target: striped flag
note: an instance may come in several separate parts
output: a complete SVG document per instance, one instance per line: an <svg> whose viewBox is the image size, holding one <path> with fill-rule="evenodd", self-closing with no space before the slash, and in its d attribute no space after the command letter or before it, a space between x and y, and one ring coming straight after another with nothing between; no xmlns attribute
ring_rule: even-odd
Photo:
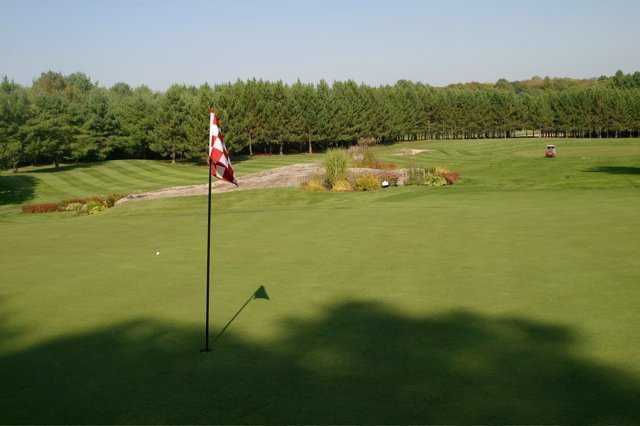
<svg viewBox="0 0 640 426"><path fill-rule="evenodd" d="M219 179L225 180L238 186L237 180L235 179L233 170L228 152L225 146L223 136L220 127L219 119L214 111L210 111L210 128L209 151L209 158L211 162L211 175Z"/></svg>

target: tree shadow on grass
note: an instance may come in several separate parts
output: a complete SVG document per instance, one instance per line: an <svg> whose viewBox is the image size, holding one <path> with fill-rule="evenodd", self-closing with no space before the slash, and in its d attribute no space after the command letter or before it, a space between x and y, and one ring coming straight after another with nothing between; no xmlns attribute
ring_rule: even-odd
<svg viewBox="0 0 640 426"><path fill-rule="evenodd" d="M34 169L29 171L29 173L40 174L55 173L74 170L77 169L90 168L95 166L101 164L100 162L93 162L91 163L81 163L60 165L57 169L53 164L49 167L45 167Z"/></svg>
<svg viewBox="0 0 640 426"><path fill-rule="evenodd" d="M148 423L290 423L341 424L367 423L562 424L640 423L640 385L626 372L575 356L573 348L580 343L570 329L515 317L490 317L465 310L425 317L410 317L379 303L356 301L329 306L322 316L312 319L291 318L281 324L281 336L268 343L250 342L230 332L209 354L200 354L201 330L152 320L130 321L88 333L60 338L0 357L0 423L87 423L91 424Z"/></svg>
<svg viewBox="0 0 640 426"><path fill-rule="evenodd" d="M236 164L244 162L252 159L255 158L246 154L235 154L232 156L232 160L234 164Z"/></svg>
<svg viewBox="0 0 640 426"><path fill-rule="evenodd" d="M9 174L5 175L0 175L0 205L19 204L26 202L33 199L35 193L36 179L31 176L20 174Z"/></svg>
<svg viewBox="0 0 640 426"><path fill-rule="evenodd" d="M630 175L640 174L640 167L626 166L600 166L598 167L594 167L585 171L589 172L593 172L615 174L632 174Z"/></svg>

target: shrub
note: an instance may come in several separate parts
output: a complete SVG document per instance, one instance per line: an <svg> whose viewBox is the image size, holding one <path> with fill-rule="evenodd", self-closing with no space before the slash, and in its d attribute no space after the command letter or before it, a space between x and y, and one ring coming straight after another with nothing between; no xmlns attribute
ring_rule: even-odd
<svg viewBox="0 0 640 426"><path fill-rule="evenodd" d="M324 183L325 179L321 176L312 176L306 181L302 184L302 188L306 191L313 192L322 192L326 190Z"/></svg>
<svg viewBox="0 0 640 426"><path fill-rule="evenodd" d="M423 168L410 167L407 172L407 177L405 183L407 185L420 185L424 182L427 171Z"/></svg>
<svg viewBox="0 0 640 426"><path fill-rule="evenodd" d="M350 147L349 147L347 151L354 165L356 165L360 163L364 158L364 149L366 148L358 145L354 145Z"/></svg>
<svg viewBox="0 0 640 426"><path fill-rule="evenodd" d="M84 204L76 202L72 202L65 205L64 208L65 211L76 211L76 212L80 211L83 205Z"/></svg>
<svg viewBox="0 0 640 426"><path fill-rule="evenodd" d="M397 165L393 163L388 163L380 161L376 158L374 152L366 145L357 145L359 146L354 146L349 149L349 152L351 156L353 165L356 167L380 169L389 170L397 168Z"/></svg>
<svg viewBox="0 0 640 426"><path fill-rule="evenodd" d="M442 176L438 175L435 168L423 169L425 168L410 168L407 174L406 185L413 185L436 186L443 186L447 184L447 180Z"/></svg>
<svg viewBox="0 0 640 426"><path fill-rule="evenodd" d="M428 175L428 178L424 185L431 186L444 186L448 185L446 179L442 176L436 175L430 174L432 175Z"/></svg>
<svg viewBox="0 0 640 426"><path fill-rule="evenodd" d="M88 214L95 214L105 210L106 207L104 203L98 200L90 200L90 201L86 203L86 209Z"/></svg>
<svg viewBox="0 0 640 426"><path fill-rule="evenodd" d="M351 183L346 179L339 179L333 184L332 191L339 192L348 192L353 190Z"/></svg>
<svg viewBox="0 0 640 426"><path fill-rule="evenodd" d="M460 176L458 172L451 172L447 173L443 176L447 182L447 184L451 185L455 183L459 180Z"/></svg>
<svg viewBox="0 0 640 426"><path fill-rule="evenodd" d="M361 147L362 153L362 159L360 164L364 167L371 167L371 165L377 163L378 161L373 151L369 149L366 145Z"/></svg>
<svg viewBox="0 0 640 426"><path fill-rule="evenodd" d="M60 206L56 203L41 203L39 204L23 205L21 209L23 213L40 213L55 212L59 210Z"/></svg>
<svg viewBox="0 0 640 426"><path fill-rule="evenodd" d="M445 167L435 167L431 169L434 174L441 176L444 176L449 173L450 173L450 170Z"/></svg>
<svg viewBox="0 0 640 426"><path fill-rule="evenodd" d="M346 151L342 149L332 149L327 152L325 159L326 179L329 186L333 187L334 183L341 179L345 179L347 175L348 155Z"/></svg>
<svg viewBox="0 0 640 426"><path fill-rule="evenodd" d="M88 197L81 197L68 199L61 202L62 205L65 206L68 204L74 203L78 203L85 204L91 201L103 201L102 197L96 196L92 196Z"/></svg>
<svg viewBox="0 0 640 426"><path fill-rule="evenodd" d="M87 213L91 215L99 213L105 210L105 207L102 205L96 205L91 208L88 209Z"/></svg>
<svg viewBox="0 0 640 426"><path fill-rule="evenodd" d="M397 186L400 178L400 174L396 172L386 172L380 175L379 174L380 181L386 181L388 182L390 186Z"/></svg>
<svg viewBox="0 0 640 426"><path fill-rule="evenodd" d="M89 214L92 208L95 211L101 211L107 208L113 207L117 201L123 197L123 195L117 194L110 194L105 197L95 196L80 198L75 198L64 200L60 205L62 210L69 211L88 212ZM102 209L97 208L98 205L102 206Z"/></svg>
<svg viewBox="0 0 640 426"><path fill-rule="evenodd" d="M380 189L381 186L379 177L375 175L371 174L363 174L355 178L353 187L357 191L374 191Z"/></svg>

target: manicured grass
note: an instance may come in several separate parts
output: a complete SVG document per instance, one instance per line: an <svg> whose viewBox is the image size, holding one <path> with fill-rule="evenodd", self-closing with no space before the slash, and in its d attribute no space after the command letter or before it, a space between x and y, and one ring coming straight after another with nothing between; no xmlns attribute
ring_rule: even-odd
<svg viewBox="0 0 640 426"><path fill-rule="evenodd" d="M52 166L23 168L18 174L7 171L0 173L0 213L16 210L18 205L23 203L56 202L70 198L113 193L127 194L174 186L207 183L207 165L198 166L193 164L172 164L162 161L140 160L117 160L100 163L62 165L60 169L56 169ZM314 155L275 156L257 156L250 159L242 157L236 159L234 166L238 176L290 164L316 160L321 157Z"/></svg>
<svg viewBox="0 0 640 426"><path fill-rule="evenodd" d="M407 143L388 146L378 150L378 155L385 160L393 162L403 167L443 165L462 172L465 189L498 190L564 189L575 188L640 188L640 141L636 139L564 139L550 140L528 139L508 139L506 140L444 141ZM558 157L553 159L543 158L545 145L550 142L557 146ZM427 151L414 156L401 156L395 155L404 148L423 149Z"/></svg>
<svg viewBox="0 0 640 426"><path fill-rule="evenodd" d="M608 141L556 143L561 157L547 161L534 154L541 141L428 142L380 148L380 156L398 162L448 166L462 172L461 184L444 188L397 188L371 193L306 193L296 189L249 191L214 196L213 326L217 332L259 285L266 285L272 300L253 300L208 354L202 354L206 196L130 203L95 216L56 214L0 216L0 423L554 423L640 423L640 333L640 285L640 203L638 195L639 140L611 141L611 151L603 148ZM405 146L436 150L411 159L391 155Z"/></svg>

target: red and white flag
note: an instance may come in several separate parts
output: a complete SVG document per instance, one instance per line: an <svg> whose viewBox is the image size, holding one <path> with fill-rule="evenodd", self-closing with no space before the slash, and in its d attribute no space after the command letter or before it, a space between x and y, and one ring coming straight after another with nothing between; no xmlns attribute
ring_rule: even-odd
<svg viewBox="0 0 640 426"><path fill-rule="evenodd" d="M222 133L220 129L220 124L219 119L214 111L210 111L209 158L211 162L211 175L219 179L225 180L238 186L237 180L235 178L229 155L225 145Z"/></svg>

